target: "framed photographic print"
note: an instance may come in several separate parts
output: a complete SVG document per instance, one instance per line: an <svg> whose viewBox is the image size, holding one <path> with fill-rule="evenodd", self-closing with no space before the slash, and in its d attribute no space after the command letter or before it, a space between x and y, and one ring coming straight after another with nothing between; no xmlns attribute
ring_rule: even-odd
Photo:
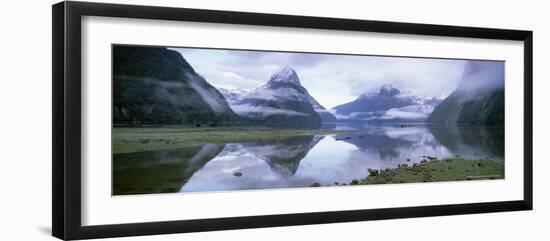
<svg viewBox="0 0 550 241"><path fill-rule="evenodd" d="M532 210L532 32L528 31L253 13L78 2L68 1L53 5L53 235L62 239L78 239L374 220L524 210Z"/></svg>

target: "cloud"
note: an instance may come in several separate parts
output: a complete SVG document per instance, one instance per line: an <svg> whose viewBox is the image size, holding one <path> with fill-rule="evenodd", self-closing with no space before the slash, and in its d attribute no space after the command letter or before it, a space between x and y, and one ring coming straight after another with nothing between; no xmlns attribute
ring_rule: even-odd
<svg viewBox="0 0 550 241"><path fill-rule="evenodd" d="M280 114L294 116L307 116L308 114L295 111L280 109L270 107L260 106L255 106L247 104L241 104L239 105L232 105L231 108L238 114L248 116L260 116L264 117L272 115L276 115Z"/></svg>
<svg viewBox="0 0 550 241"><path fill-rule="evenodd" d="M214 90L204 88L200 83L199 85L200 81L195 79L197 78L190 74L187 74L188 78L194 81L188 81L191 86L202 98L211 108L214 112L219 113L226 111L222 102L223 101Z"/></svg>
<svg viewBox="0 0 550 241"><path fill-rule="evenodd" d="M337 105L353 100L363 93L371 91L377 91L384 84L391 84L403 90L408 90L417 95L439 95L445 97L454 91L463 77L465 65L471 61L463 60L423 58L341 55L280 52L207 49L174 48L192 65L195 70L206 78L208 82L219 88L238 89L253 89L265 84L273 73L285 66L289 66L295 69L302 83L313 97L324 106L329 109Z"/></svg>
<svg viewBox="0 0 550 241"><path fill-rule="evenodd" d="M416 105L411 105L413 106L409 106L398 108L393 108L389 110L388 109L380 119L423 119L428 118L429 114L433 111L434 107L430 106Z"/></svg>
<svg viewBox="0 0 550 241"><path fill-rule="evenodd" d="M484 90L491 89L500 88L504 87L504 62L492 61L471 61L466 64L463 74L462 80L459 86L460 90L467 91Z"/></svg>

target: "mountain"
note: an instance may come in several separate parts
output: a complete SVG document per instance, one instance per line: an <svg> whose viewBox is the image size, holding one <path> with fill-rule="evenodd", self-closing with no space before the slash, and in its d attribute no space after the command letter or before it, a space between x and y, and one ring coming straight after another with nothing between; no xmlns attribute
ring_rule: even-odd
<svg viewBox="0 0 550 241"><path fill-rule="evenodd" d="M331 113L323 106L311 96L308 94L307 94L309 102L313 107L316 112L321 116L323 122L328 123L337 121L336 117Z"/></svg>
<svg viewBox="0 0 550 241"><path fill-rule="evenodd" d="M113 46L113 120L115 124L192 124L207 123L214 124L231 121L238 119L237 115L232 111L222 94L194 70L191 66L178 52L164 48L152 47Z"/></svg>
<svg viewBox="0 0 550 241"><path fill-rule="evenodd" d="M310 125L318 125L322 122L330 122L337 119L314 99L301 84L298 76L292 68L286 67L272 75L268 82L264 85L258 88L248 91L220 89L221 93L225 96L234 112L252 121L257 121L275 124Z"/></svg>
<svg viewBox="0 0 550 241"><path fill-rule="evenodd" d="M426 121L432 123L457 124L497 125L504 125L504 63L495 61L469 61L466 65L461 81L455 91L450 95L435 109Z"/></svg>
<svg viewBox="0 0 550 241"><path fill-rule="evenodd" d="M427 96L415 96L410 93L404 92L389 84L385 84L381 88L378 93L367 93L360 96L355 100L351 102L334 107L332 111L339 120L356 120L372 122L422 122L427 119L432 110L440 103L441 99L437 97Z"/></svg>

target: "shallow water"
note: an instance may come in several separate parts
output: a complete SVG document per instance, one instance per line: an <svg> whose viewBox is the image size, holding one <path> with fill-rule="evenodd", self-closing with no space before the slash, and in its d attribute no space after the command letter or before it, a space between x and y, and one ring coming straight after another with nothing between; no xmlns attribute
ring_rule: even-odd
<svg viewBox="0 0 550 241"><path fill-rule="evenodd" d="M315 183L325 186L337 183L349 183L354 179L362 179L369 175L367 169L392 168L404 163L411 165L422 160L422 156L433 156L439 158L452 157L458 155L467 159L489 159L499 162L504 162L504 128L493 128L469 126L463 127L432 126L418 125L403 127L399 125L377 126L361 126L340 124L326 128L335 129L352 129L360 131L349 134L338 134L318 136L299 136L283 138L278 140L219 145L209 144L204 146L174 150L153 151L114 155L114 184L113 191L115 195L122 194L216 191L296 187L308 187Z"/></svg>

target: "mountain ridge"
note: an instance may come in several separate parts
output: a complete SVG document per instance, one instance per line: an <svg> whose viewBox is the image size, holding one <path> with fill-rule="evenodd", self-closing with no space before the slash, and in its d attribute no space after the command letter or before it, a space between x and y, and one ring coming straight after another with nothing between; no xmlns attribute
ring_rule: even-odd
<svg viewBox="0 0 550 241"><path fill-rule="evenodd" d="M429 114L441 100L435 96L415 96L408 92L402 91L390 84L385 84L380 87L379 92L369 92L361 95L353 101L336 106L332 110L333 114L340 120L366 121L371 122L422 122L427 119Z"/></svg>
<svg viewBox="0 0 550 241"><path fill-rule="evenodd" d="M504 96L504 64L500 62L488 61L474 61L467 64L460 82L455 91L450 95L438 106L434 110L430 115L426 122L431 123L454 124L500 125L504 124L505 103Z"/></svg>
<svg viewBox="0 0 550 241"><path fill-rule="evenodd" d="M331 114L317 101L309 93L306 88L302 86L299 78L295 70L287 66L273 74L265 84L255 89L245 92L225 89L221 89L221 93L225 96L232 109L239 115L255 120L259 120L269 122L277 122L291 124L320 124L321 122L334 121L337 119Z"/></svg>
<svg viewBox="0 0 550 241"><path fill-rule="evenodd" d="M190 124L231 122L237 120L237 116L231 109L222 94L193 69L189 63L178 52L164 48L157 47L113 46L113 124L128 124L132 125L153 124Z"/></svg>

